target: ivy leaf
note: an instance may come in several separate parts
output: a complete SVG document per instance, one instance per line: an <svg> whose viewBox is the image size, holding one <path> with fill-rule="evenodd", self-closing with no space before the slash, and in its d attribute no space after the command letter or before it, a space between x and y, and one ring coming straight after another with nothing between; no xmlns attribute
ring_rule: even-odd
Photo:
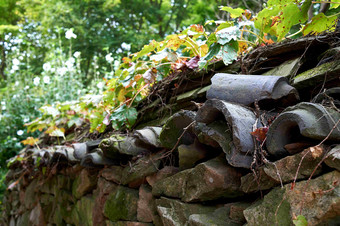
<svg viewBox="0 0 340 226"><path fill-rule="evenodd" d="M220 10L222 10L230 13L231 18L236 18L241 17L245 10L240 8L233 9L233 8L225 6L223 7L224 6L220 7Z"/></svg>
<svg viewBox="0 0 340 226"><path fill-rule="evenodd" d="M336 15L330 16L326 16L322 13L317 14L319 15L314 16L310 22L306 24L304 28L303 29L303 35L312 34L317 34L322 32L326 30L334 29L335 24L336 26L337 17Z"/></svg>
<svg viewBox="0 0 340 226"><path fill-rule="evenodd" d="M237 59L238 46L238 42L233 40L227 44L222 47L222 58L225 65L227 65L233 62L233 60Z"/></svg>
<svg viewBox="0 0 340 226"><path fill-rule="evenodd" d="M307 226L308 224L308 223L306 219L303 215L298 215L296 219L294 220L293 221L294 225L297 226Z"/></svg>

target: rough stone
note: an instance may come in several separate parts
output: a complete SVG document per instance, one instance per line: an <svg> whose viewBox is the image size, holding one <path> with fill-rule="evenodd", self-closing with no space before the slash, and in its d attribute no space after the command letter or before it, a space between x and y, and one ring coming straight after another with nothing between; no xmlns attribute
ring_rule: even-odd
<svg viewBox="0 0 340 226"><path fill-rule="evenodd" d="M39 182L40 186L39 187L41 188L39 188L42 193L46 193L55 195L58 188L57 189L57 184L58 184L56 175L46 180L40 181Z"/></svg>
<svg viewBox="0 0 340 226"><path fill-rule="evenodd" d="M100 177L97 184L97 188L93 193L94 198L95 196L95 201L93 210L92 214L93 218L93 224L96 225L103 225L105 222L105 217L103 213L104 206L107 199L110 193L114 192L118 187L119 186L115 184L108 181L101 177Z"/></svg>
<svg viewBox="0 0 340 226"><path fill-rule="evenodd" d="M293 225L292 219L299 215L301 215L305 217L309 225L327 225L327 222L334 222L339 219L340 211L340 188L339 184L340 176L340 172L334 171L318 177L309 181L303 181L296 183L293 189L290 184L286 185L282 188L275 188L266 195L263 200L260 200L249 207L244 212L248 225Z"/></svg>
<svg viewBox="0 0 340 226"><path fill-rule="evenodd" d="M92 212L94 208L94 199L93 197L88 195L89 196L84 196L79 200L78 201L72 211L72 216L74 224L77 225L91 226L93 225L93 221Z"/></svg>
<svg viewBox="0 0 340 226"><path fill-rule="evenodd" d="M322 83L336 79L338 79L340 71L340 61L336 59L336 61L329 62L304 72L296 76L293 81L293 86L298 89L306 88L311 87L315 88L315 84L322 84Z"/></svg>
<svg viewBox="0 0 340 226"><path fill-rule="evenodd" d="M137 220L141 222L151 222L156 221L157 216L157 212L154 198L152 194L151 188L150 188L146 185L141 185L139 189L139 196L137 212Z"/></svg>
<svg viewBox="0 0 340 226"><path fill-rule="evenodd" d="M114 192L109 195L105 203L104 208L104 215L110 219L112 221L124 220L131 221L137 220L137 205L139 197L138 196L138 191L136 190L121 186L119 186Z"/></svg>
<svg viewBox="0 0 340 226"><path fill-rule="evenodd" d="M44 218L44 214L40 204L38 203L32 210L29 217L29 220L31 224L39 226L43 226L46 225L45 219Z"/></svg>
<svg viewBox="0 0 340 226"><path fill-rule="evenodd" d="M130 187L134 188L139 187L142 183L146 182L146 177L153 174L157 172L160 165L161 161L162 152L158 153L145 156L139 159L135 162L124 168L121 181L123 185L127 185Z"/></svg>
<svg viewBox="0 0 340 226"><path fill-rule="evenodd" d="M322 159L324 155L324 148L316 146L306 149L302 152L299 153L292 156L288 156L277 161L273 163L269 163L259 169L256 176L252 173L247 174L241 178L241 190L247 193L254 192L261 190L266 190L279 185L281 180L283 184L294 181L296 176L296 180L307 179L313 172L315 169L314 175L319 175L322 171L322 165L316 168L319 163Z"/></svg>
<svg viewBox="0 0 340 226"><path fill-rule="evenodd" d="M37 195L39 195L39 193L37 193L38 187L38 181L39 180L35 179L33 180L32 180L28 187L26 189L24 196L24 203L26 208L28 209L32 209L37 201Z"/></svg>
<svg viewBox="0 0 340 226"><path fill-rule="evenodd" d="M205 225L214 226L236 226L241 225L245 223L245 220L243 214L243 210L250 204L240 203L230 203L232 204L227 204L222 207L216 209L214 212L206 214L194 214L190 215L188 223L189 226L207 226ZM234 213L237 211L237 214Z"/></svg>
<svg viewBox="0 0 340 226"><path fill-rule="evenodd" d="M163 127L162 131L160 134L160 140L163 146L169 149L171 149L175 146L176 142L179 145L184 144L188 145L194 142L195 136L193 133L191 128L188 128L185 133L183 133L185 128L191 124L195 119L195 117L196 113L191 111L183 110L182 110L169 118L166 123ZM179 142L178 141L178 137L182 136Z"/></svg>
<svg viewBox="0 0 340 226"><path fill-rule="evenodd" d="M337 145L337 146L330 150L330 152L326 155L328 156L325 160L324 162L330 167L337 169L339 172L340 170L340 145Z"/></svg>
<svg viewBox="0 0 340 226"><path fill-rule="evenodd" d="M168 197L178 198L182 198L185 192L186 184L187 181L193 169L187 169L171 176L158 181L154 184L152 190L152 194L155 196L159 196L164 195Z"/></svg>
<svg viewBox="0 0 340 226"><path fill-rule="evenodd" d="M29 222L30 213L27 211L25 212L21 215L19 216L17 221L17 225L24 226L29 226L30 224L29 225L30 221Z"/></svg>
<svg viewBox="0 0 340 226"><path fill-rule="evenodd" d="M151 187L153 187L156 182L165 178L173 175L179 172L179 169L177 167L169 166L165 166L165 167L159 170L158 172L146 177L146 180Z"/></svg>
<svg viewBox="0 0 340 226"><path fill-rule="evenodd" d="M212 200L223 197L228 198L238 197L244 193L240 189L242 174L232 167L227 165L226 161L221 157L219 157L197 165L195 168L182 171L172 176L166 178L155 183L152 190L153 195L157 196L164 195L168 197L179 198L186 202L203 201Z"/></svg>
<svg viewBox="0 0 340 226"><path fill-rule="evenodd" d="M177 200L174 200L162 197L161 199L156 200L156 202L157 210L161 218L163 225L172 226L176 226L187 225L190 215L195 214L204 214L211 213L216 209L215 207L211 207L205 206L198 204L188 204L181 202Z"/></svg>
<svg viewBox="0 0 340 226"><path fill-rule="evenodd" d="M101 172L101 176L107 180L110 181L114 182L118 184L122 183L121 182L122 175L123 171L124 168L120 166L109 166L111 167L104 168Z"/></svg>
<svg viewBox="0 0 340 226"><path fill-rule="evenodd" d="M178 145L179 162L179 166L180 170L182 170L194 167L198 161L207 157L207 152L208 152L204 146L195 140L194 144L189 145L185 145L183 144L179 146Z"/></svg>
<svg viewBox="0 0 340 226"><path fill-rule="evenodd" d="M139 222L127 221L120 221L114 222L110 221L106 221L106 226L151 226L154 224L148 223Z"/></svg>
<svg viewBox="0 0 340 226"><path fill-rule="evenodd" d="M296 59L289 60L274 68L264 73L263 75L271 75L287 77L289 79L290 76L296 74L296 73L299 68L300 58L294 58Z"/></svg>
<svg viewBox="0 0 340 226"><path fill-rule="evenodd" d="M192 171L191 171L186 181L183 195L182 200L186 202L201 201L214 200L220 198L232 198L244 195L240 189L241 181L242 174L236 169L228 165L226 161L223 157L219 157L197 165Z"/></svg>
<svg viewBox="0 0 340 226"><path fill-rule="evenodd" d="M88 169L83 169L73 183L72 190L72 194L78 199L87 193L92 191L95 187L97 182L97 175L91 175L91 174Z"/></svg>

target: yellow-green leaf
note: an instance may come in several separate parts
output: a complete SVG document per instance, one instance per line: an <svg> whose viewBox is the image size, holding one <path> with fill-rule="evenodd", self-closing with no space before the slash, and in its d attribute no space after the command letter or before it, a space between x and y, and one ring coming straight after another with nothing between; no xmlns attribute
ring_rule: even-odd
<svg viewBox="0 0 340 226"><path fill-rule="evenodd" d="M310 22L306 24L304 28L303 29L303 35L312 34L317 34L327 30L333 30L336 24L337 18L337 16L336 15L330 16L326 16L322 13L317 14L319 15L314 16Z"/></svg>
<svg viewBox="0 0 340 226"><path fill-rule="evenodd" d="M229 12L231 17L233 18L237 18L241 16L242 16L243 12L244 14L244 9L238 8L234 9L230 7L226 6L223 6L219 8L224 11Z"/></svg>

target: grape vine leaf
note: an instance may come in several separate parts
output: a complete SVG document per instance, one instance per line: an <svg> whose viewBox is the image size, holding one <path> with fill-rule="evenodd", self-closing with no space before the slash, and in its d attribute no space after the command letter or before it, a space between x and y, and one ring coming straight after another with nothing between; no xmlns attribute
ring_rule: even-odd
<svg viewBox="0 0 340 226"><path fill-rule="evenodd" d="M234 40L232 40L227 44L222 47L222 58L225 65L231 64L233 60L237 59L238 46L238 42Z"/></svg>
<svg viewBox="0 0 340 226"><path fill-rule="evenodd" d="M330 9L337 8L340 6L340 0L331 0L332 3L330 5Z"/></svg>
<svg viewBox="0 0 340 226"><path fill-rule="evenodd" d="M326 30L330 30L335 27L337 19L337 17L336 15L330 16L326 16L322 13L317 14L319 15L314 16L310 22L305 25L302 32L303 32L303 35L312 34L317 34L322 32Z"/></svg>
<svg viewBox="0 0 340 226"><path fill-rule="evenodd" d="M300 23L304 23L308 18L308 9L311 3L311 0L304 1L300 0L269 0L266 8L260 11L255 19L255 27L263 33L268 33L276 36L281 41L290 30L293 25Z"/></svg>
<svg viewBox="0 0 340 226"><path fill-rule="evenodd" d="M218 44L224 45L232 40L232 39L236 41L237 39L237 37L239 37L241 33L239 29L235 26L231 26L233 27L228 27L221 30L216 33L217 41Z"/></svg>
<svg viewBox="0 0 340 226"><path fill-rule="evenodd" d="M240 8L234 8L236 9L229 7L225 6L221 6L223 7L219 7L221 8L219 9L230 13L230 17L232 18L236 18L241 17L245 10Z"/></svg>

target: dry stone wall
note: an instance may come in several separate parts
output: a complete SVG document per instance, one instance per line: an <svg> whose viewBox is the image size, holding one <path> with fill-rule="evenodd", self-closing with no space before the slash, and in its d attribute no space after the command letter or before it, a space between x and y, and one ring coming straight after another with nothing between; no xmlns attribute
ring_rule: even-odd
<svg viewBox="0 0 340 226"><path fill-rule="evenodd" d="M195 108L191 107L173 114L165 120L153 121L149 125L143 120L138 129L129 134L112 133L109 137L80 142L67 142L61 145L51 145L38 148L28 147L12 160L6 178L7 188L1 222L6 225L116 225L120 226L169 225L179 226L228 225L293 225L299 222L303 225L338 225L340 221L340 113L339 109L340 95L338 84L339 76L332 70L337 68L317 66L313 69L304 66L305 59L287 59L271 71L280 75L293 76L293 80L282 76L267 76L241 75L221 73L214 74L210 87L184 91L173 99L176 106L190 106L182 103L201 100L203 92L206 96ZM306 92L314 87L310 85L311 80L316 81L322 77L325 89L311 101L305 98ZM286 48L283 43L275 48L291 56L288 43ZM253 66L251 70L260 71L261 67ZM338 49L332 49L332 53L337 54ZM252 62L247 57L245 63ZM268 57L274 55L269 51ZM152 112L146 117L152 117Z"/></svg>

